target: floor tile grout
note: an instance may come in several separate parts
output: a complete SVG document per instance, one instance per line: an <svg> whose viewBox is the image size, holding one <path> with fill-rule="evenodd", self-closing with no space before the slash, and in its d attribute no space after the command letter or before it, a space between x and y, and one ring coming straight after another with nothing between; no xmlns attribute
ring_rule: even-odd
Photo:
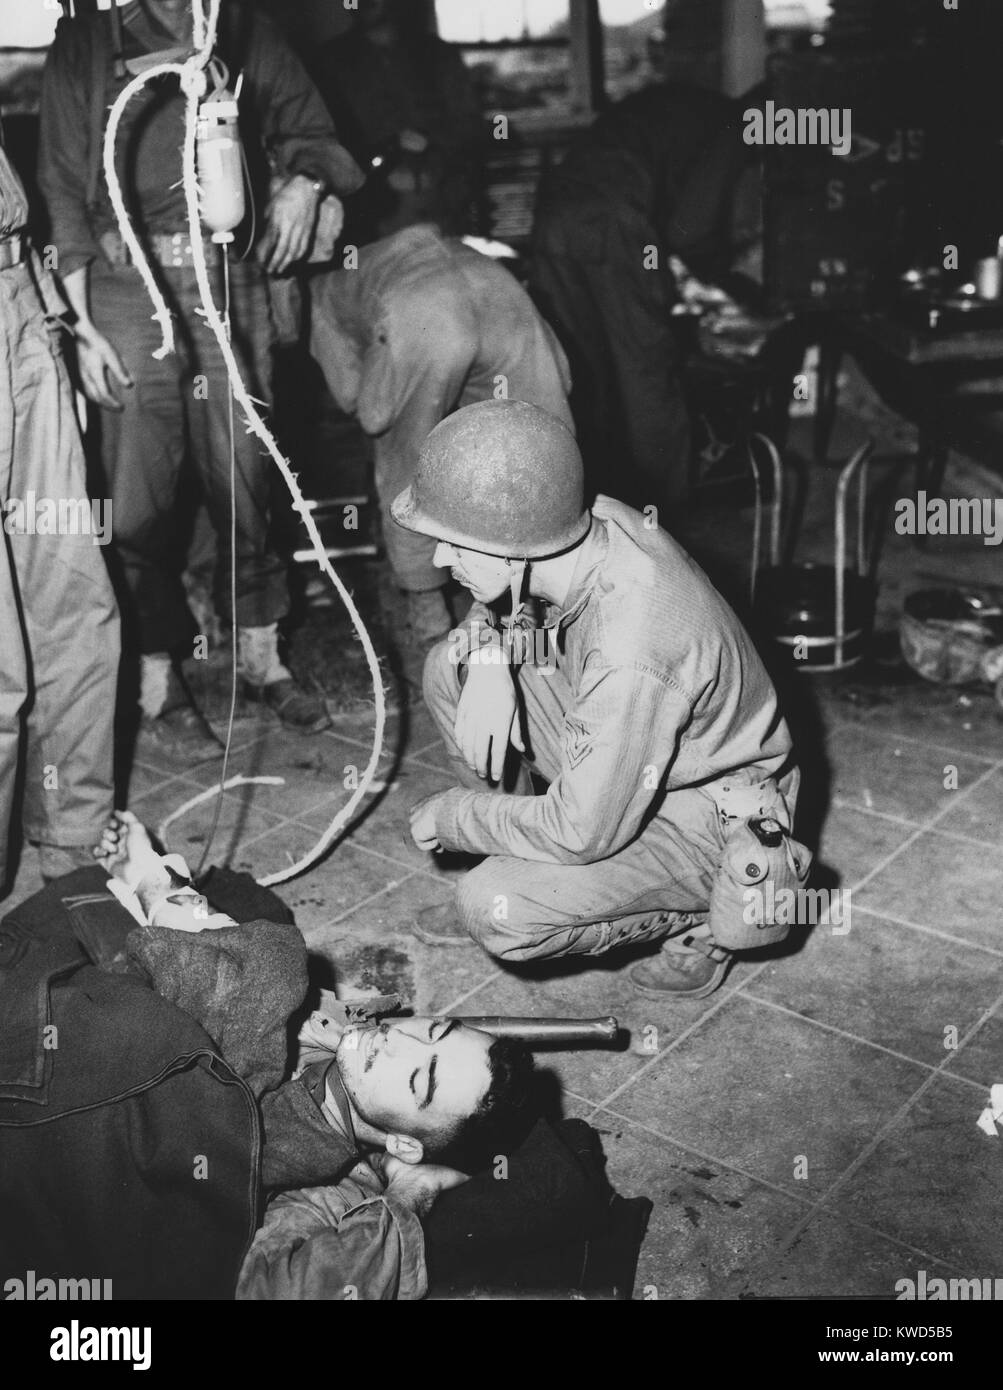
<svg viewBox="0 0 1003 1390"><path fill-rule="evenodd" d="M337 925L352 913L369 904L384 894L401 886L412 876L409 874L399 880L393 880L349 906L337 915L311 929L313 935L321 931L325 931Z"/></svg>
<svg viewBox="0 0 1003 1390"><path fill-rule="evenodd" d="M412 754L408 755L412 760L418 761L422 761L425 754L435 748L441 746L445 755L445 747L442 743L442 739L438 736L426 744L424 744ZM434 764L426 764L430 766L438 766Z"/></svg>
<svg viewBox="0 0 1003 1390"><path fill-rule="evenodd" d="M826 1032L831 1033L853 1043L865 1046L902 1061L921 1068L925 1071L939 1071L941 1066L928 1063L848 1031L801 1013L789 1007L753 994L745 993L745 986L738 986L734 993L750 1001L775 1010ZM958 1076L954 1078L974 1088L984 1091L983 1084L964 1077Z"/></svg>
<svg viewBox="0 0 1003 1390"><path fill-rule="evenodd" d="M712 1163L721 1168L744 1178L779 1195L789 1198L800 1205L810 1207L814 1203L812 1199L755 1174L730 1160L725 1160L635 1118L628 1116L605 1105L594 1105L586 1101L592 1107L586 1121L590 1124L606 1115L627 1126L652 1136L704 1162ZM570 1096L576 1093L566 1092Z"/></svg>
<svg viewBox="0 0 1003 1390"><path fill-rule="evenodd" d="M927 829L924 823L910 820L890 813L859 805L851 800L835 796L830 799L830 806L840 810L850 810L911 829ZM998 842L985 840L936 827L930 833L961 842L978 849L991 848L999 848Z"/></svg>
<svg viewBox="0 0 1003 1390"><path fill-rule="evenodd" d="M403 859L399 860L388 854L369 845L353 844L353 848L363 853L380 859L384 862L408 868L412 874L424 877L435 883L443 883L441 876L421 866L416 866Z"/></svg>
<svg viewBox="0 0 1003 1390"><path fill-rule="evenodd" d="M951 812L954 808L1000 768L1003 763L996 763L988 768L945 806L942 810L929 820L916 828L899 846L888 854L861 879L850 888L853 893L858 893L892 862L896 857L913 844L925 833L934 828L939 820Z"/></svg>
<svg viewBox="0 0 1003 1390"><path fill-rule="evenodd" d="M134 795L130 789L125 798L127 808L132 809L147 796L162 790L173 782L183 781L185 785L194 787L200 785L186 779L182 779L175 776L170 776L156 782L142 791Z"/></svg>
<svg viewBox="0 0 1003 1390"><path fill-rule="evenodd" d="M294 823L287 818L275 826L268 827L249 838L240 840L234 848L239 849L249 848L259 841L284 829ZM315 829L314 834L318 839L323 832Z"/></svg>
<svg viewBox="0 0 1003 1390"><path fill-rule="evenodd" d="M638 1070L599 1103L598 1108L606 1107L615 1099L630 1087L694 1032L708 1019L716 1015L736 995L737 987L724 991L715 1002L707 1008L689 1025L663 1048L659 1049L649 1061L642 1064ZM749 978L754 979L767 968L768 963L763 963Z"/></svg>
<svg viewBox="0 0 1003 1390"><path fill-rule="evenodd" d="M814 1215L831 1215L835 1213L820 1210L820 1202L774 1183L740 1166L701 1149L605 1106L599 1106L588 1118L588 1122L604 1113L626 1126L650 1135L697 1159L744 1178L758 1186L810 1209L791 1231L778 1244L777 1257L781 1254L805 1227ZM846 1215L846 1223L876 1235L924 1259L950 1268L950 1262L910 1244L882 1229L858 1218Z"/></svg>
<svg viewBox="0 0 1003 1390"><path fill-rule="evenodd" d="M961 937L896 916L892 913L882 909L868 907L866 904L854 903L853 911L888 920L893 923L930 936L959 947L966 948L996 957L1003 958L1003 950Z"/></svg>
<svg viewBox="0 0 1003 1390"><path fill-rule="evenodd" d="M166 774L163 769L144 764L138 764L148 773L155 774L163 779L157 785L160 789L172 782L179 782L194 788L205 789L203 783L197 780L190 771L183 773L174 772Z"/></svg>
<svg viewBox="0 0 1003 1390"><path fill-rule="evenodd" d="M246 839L242 836L237 839L234 849L245 843L250 844L267 834L274 833L288 824L288 818L276 812L269 812L260 808L246 807L250 814L273 822ZM243 810L247 804L238 798L229 796L228 792L223 794L224 804ZM208 807L211 816L214 810L215 789L201 789L207 800L202 805ZM157 827L153 827L156 831L171 816L177 813L178 807L161 817ZM184 817L172 822L172 828L184 825ZM184 814L188 815L199 808L193 807ZM193 791L193 796L199 794ZM185 798L186 801L193 798ZM179 806L184 804L183 800Z"/></svg>
<svg viewBox="0 0 1003 1390"><path fill-rule="evenodd" d="M407 870L412 874L418 874L428 878L435 882L442 882L441 876L421 866L416 866L403 859L397 859L371 846L357 843L349 839L343 842L354 850L376 857L386 862ZM289 818L287 823L296 827L319 834L317 828L295 818Z"/></svg>
<svg viewBox="0 0 1003 1390"><path fill-rule="evenodd" d="M886 739L890 737L937 752L947 753L976 762L992 763L998 766L1001 760L967 750L931 742L891 729L880 730L874 729L866 722L854 723L833 718L830 727L830 732L838 729L853 730L862 729L880 739Z"/></svg>
<svg viewBox="0 0 1003 1390"><path fill-rule="evenodd" d="M426 769L448 775L449 769L443 768L437 764L423 761L423 755L441 744L441 739L436 738L413 752L404 753L399 750L393 750L391 757L394 762L413 762ZM355 746L362 747L371 746L371 740L369 744L361 740L339 731L329 730L327 733Z"/></svg>
<svg viewBox="0 0 1003 1390"><path fill-rule="evenodd" d="M260 742L269 734L267 729L248 738L246 743L235 743L230 750L231 758L239 755ZM199 763L187 766L184 772L173 772L166 774L173 778L189 778L195 769L204 767L220 760L212 759L205 759ZM163 768L156 763L148 762L141 756L135 756L132 760L133 764L143 767L146 771L164 772Z"/></svg>
<svg viewBox="0 0 1003 1390"><path fill-rule="evenodd" d="M451 1015L455 1009L468 1000L475 994L501 975L501 971L496 969L477 984L473 986L444 1007L440 1012L445 1015Z"/></svg>
<svg viewBox="0 0 1003 1390"><path fill-rule="evenodd" d="M816 1202L815 1210L829 1210L828 1205L837 1193L855 1173L859 1171L884 1140L908 1115L913 1108L939 1077L945 1076L950 1079L958 1079L945 1070L952 1058L948 1057L930 1074L887 1122L872 1137L857 1156ZM1003 1007L1003 994L995 1002L966 1033L954 1055L963 1048L988 1020ZM811 1212L790 1234L790 1241L795 1240L811 1218Z"/></svg>

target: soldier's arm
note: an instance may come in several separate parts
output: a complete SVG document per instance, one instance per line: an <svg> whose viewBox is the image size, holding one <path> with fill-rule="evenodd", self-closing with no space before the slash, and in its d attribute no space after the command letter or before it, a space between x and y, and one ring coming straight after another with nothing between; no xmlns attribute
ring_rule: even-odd
<svg viewBox="0 0 1003 1390"><path fill-rule="evenodd" d="M544 862L587 863L605 859L627 845L639 832L652 802L660 792L676 754L679 738L692 714L690 701L667 681L652 674L623 667L593 671L587 687L565 717L562 771L542 797L491 794L457 789L443 793L434 803L436 835L444 849L486 854L497 854Z"/></svg>
<svg viewBox="0 0 1003 1390"><path fill-rule="evenodd" d="M58 257L58 270L64 279L100 254L87 215L87 185L92 158L91 139L90 65L83 37L85 30L62 18L43 68L40 113L38 180L47 207Z"/></svg>
<svg viewBox="0 0 1003 1390"><path fill-rule="evenodd" d="M279 32L264 16L255 13L245 76L247 91L259 110L266 146L281 173L321 181L329 191L343 197L356 191L364 181L363 173L338 138L331 116L309 75Z"/></svg>

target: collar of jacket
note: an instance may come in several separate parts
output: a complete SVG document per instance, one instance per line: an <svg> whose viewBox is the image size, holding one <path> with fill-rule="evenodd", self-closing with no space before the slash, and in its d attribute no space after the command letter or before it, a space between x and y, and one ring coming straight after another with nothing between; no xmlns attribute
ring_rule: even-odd
<svg viewBox="0 0 1003 1390"><path fill-rule="evenodd" d="M591 527L583 543L572 577L564 607L558 610L556 605L548 605L547 613L544 624L545 628L564 628L575 620L585 608L595 588L609 548L609 541L606 523L593 513Z"/></svg>
<svg viewBox="0 0 1003 1390"><path fill-rule="evenodd" d="M340 1122L347 1139L355 1149L359 1148L354 1126L348 1095L335 1060L327 1070L325 1076L325 1091L319 1101L322 1110L327 1118L333 1121L332 1108ZM332 1104L327 1104L328 1094Z"/></svg>

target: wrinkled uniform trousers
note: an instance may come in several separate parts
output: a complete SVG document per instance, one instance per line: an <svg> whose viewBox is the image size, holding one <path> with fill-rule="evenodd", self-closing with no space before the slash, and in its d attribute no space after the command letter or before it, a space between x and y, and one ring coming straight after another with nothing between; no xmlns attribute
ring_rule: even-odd
<svg viewBox="0 0 1003 1390"><path fill-rule="evenodd" d="M109 266L102 261L91 267L91 307L95 324L116 348L135 385L115 390L125 405L122 411L101 410L101 462L107 486L113 499L115 551L128 604L123 610L128 644L146 653L172 651L191 639L192 628L179 575L176 516L182 467L188 456L196 468L219 545L214 596L218 612L230 618L230 386L222 356L210 329L196 310L202 304L191 265L159 270L174 320L176 350L159 359L152 357L161 340L148 295L134 266ZM269 541L269 463L257 438L248 433L240 410L234 406L237 624L243 627L268 625L285 615L288 599L284 570ZM266 285L257 266L231 260L231 321L234 352L250 394L260 400L267 385L271 327ZM210 270L217 307L224 306L221 275Z"/></svg>
<svg viewBox="0 0 1003 1390"><path fill-rule="evenodd" d="M27 263L0 271L0 497L6 525L0 539L0 883L4 873L19 761L24 756L24 833L30 840L70 848L95 844L112 808L113 720L119 657L119 617L101 550L90 535L17 534L9 504L34 492L37 499L87 499L84 459L71 389L62 357L57 320L47 317Z"/></svg>

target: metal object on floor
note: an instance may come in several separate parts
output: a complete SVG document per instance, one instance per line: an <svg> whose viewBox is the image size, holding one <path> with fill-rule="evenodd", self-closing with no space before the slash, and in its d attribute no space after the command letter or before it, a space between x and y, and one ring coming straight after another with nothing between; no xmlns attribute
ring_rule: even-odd
<svg viewBox="0 0 1003 1390"><path fill-rule="evenodd" d="M613 1043L619 1032L618 1020L612 1016L589 1019L572 1019L494 1016L456 1016L456 1021L472 1028L491 1033L499 1037L517 1038L530 1045L547 1044L564 1046L601 1045Z"/></svg>
<svg viewBox="0 0 1003 1390"><path fill-rule="evenodd" d="M931 589L914 592L906 598L899 626L900 647L906 663L924 679L934 683L956 686L986 681L993 685L996 702L1003 709L1003 606L987 593L954 589Z"/></svg>
<svg viewBox="0 0 1003 1390"><path fill-rule="evenodd" d="M756 485L756 512L754 526L751 595L757 613L774 640L790 654L799 669L811 672L830 672L848 668L861 660L873 620L877 588L868 570L865 539L867 492L867 466L874 447L872 439L865 442L842 468L837 482L834 524L834 564L781 563L780 537L784 503L784 473L779 451L765 435L754 435L749 445L749 458ZM770 564L766 569L759 568L762 527L762 494L760 473L753 446L757 440L767 448L773 468L773 494L771 507ZM855 569L848 568L846 511L850 485L857 479L857 511Z"/></svg>

